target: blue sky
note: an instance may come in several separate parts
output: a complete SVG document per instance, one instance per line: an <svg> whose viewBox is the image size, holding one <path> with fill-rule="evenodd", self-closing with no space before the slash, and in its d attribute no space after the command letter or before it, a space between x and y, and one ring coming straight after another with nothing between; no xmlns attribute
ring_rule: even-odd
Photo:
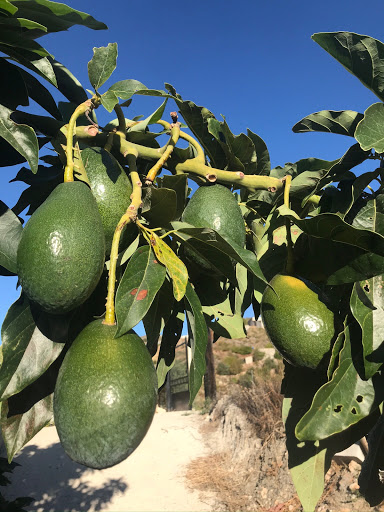
<svg viewBox="0 0 384 512"><path fill-rule="evenodd" d="M358 0L325 0L321 2L240 0L234 1L200 0L175 4L149 0L145 2L69 0L67 4L90 14L108 25L108 31L95 31L77 26L66 32L46 36L41 39L42 45L70 69L86 88L90 88L87 75L87 63L92 58L92 47L106 46L110 42L118 42L118 66L105 88L116 81L130 78L138 80L150 88L161 89L165 82L171 83L183 97L208 108L218 117L224 114L233 133L237 134L249 128L263 138L268 146L273 167L310 156L330 160L340 157L354 142L348 137L324 134L294 134L290 128L305 115L322 109L363 111L378 99L311 39L312 33L344 30L369 35L384 42L383 6L380 0L365 0L364 5ZM0 199L12 208L23 188L22 184L9 183L20 166L0 169ZM18 296L15 278L0 277L0 321L2 321L9 306ZM160 99L137 97L126 112L127 117L149 114L162 103ZM169 102L167 112L174 109L174 104ZM64 99L51 88L57 99Z"/></svg>

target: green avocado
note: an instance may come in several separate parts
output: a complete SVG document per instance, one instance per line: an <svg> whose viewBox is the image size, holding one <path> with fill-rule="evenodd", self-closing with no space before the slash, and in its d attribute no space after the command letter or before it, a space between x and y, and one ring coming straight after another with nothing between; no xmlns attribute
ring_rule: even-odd
<svg viewBox="0 0 384 512"><path fill-rule="evenodd" d="M335 339L335 315L329 307L325 298L319 289L305 279L277 273L272 279L269 286L265 289L261 303L261 315L264 327L271 341L284 358L293 365L315 369L322 365L327 359Z"/></svg>
<svg viewBox="0 0 384 512"><path fill-rule="evenodd" d="M34 212L23 230L17 254L17 270L21 286L30 300L40 305L43 310L53 314L63 314L82 304L91 294L97 285L103 271L105 254L105 245L103 229L96 202L89 187L84 182L76 181L58 185L39 208Z"/></svg>
<svg viewBox="0 0 384 512"><path fill-rule="evenodd" d="M67 454L76 462L95 469L103 469L117 464L129 456L139 445L148 431L154 415L157 401L157 376L149 353L143 341L133 331L115 339L116 326L107 326L99 319L87 325L75 340L65 356L56 381L53 406L55 423L61 443Z"/></svg>
<svg viewBox="0 0 384 512"><path fill-rule="evenodd" d="M245 241L246 233L244 220L239 206L235 197L229 189L219 184L199 187L192 196L185 209L182 216L182 221L190 224L195 227L204 227L213 229L225 238L243 248ZM204 271L212 272L213 268L207 261L200 256L199 251L200 244L196 240L191 240L185 247L185 251L188 258L189 258ZM224 257L220 252L216 251L218 260ZM210 250L209 257L214 259L214 251Z"/></svg>
<svg viewBox="0 0 384 512"><path fill-rule="evenodd" d="M132 185L130 180L118 162L113 155L104 149L100 148L89 148L82 150L81 155L91 188L93 194L96 200L102 221L105 235L106 251L106 255L110 254L113 236L117 225L120 219L131 203ZM120 250L127 248L137 235L137 228L135 224L129 224L123 230L119 245Z"/></svg>

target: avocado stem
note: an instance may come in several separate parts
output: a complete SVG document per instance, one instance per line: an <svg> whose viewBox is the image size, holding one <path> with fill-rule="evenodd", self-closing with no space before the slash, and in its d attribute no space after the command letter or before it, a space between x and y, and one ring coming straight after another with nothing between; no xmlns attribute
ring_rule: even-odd
<svg viewBox="0 0 384 512"><path fill-rule="evenodd" d="M294 273L293 245L291 233L291 221L287 218L285 221L286 228L287 246L287 250L286 273L290 275ZM285 186L284 191L284 205L288 208L290 208L289 196L292 177L291 175L286 175L284 181Z"/></svg>
<svg viewBox="0 0 384 512"><path fill-rule="evenodd" d="M119 221L115 230L112 242L110 257L110 263L108 279L108 290L106 304L106 314L103 323L110 326L115 325L115 304L114 300L115 296L116 274L116 268L118 257L120 239L123 228L130 222L136 222L138 211L142 203L142 184L140 180L136 165L137 153L132 152L125 155L129 167L133 190L131 196L131 202L128 208Z"/></svg>
<svg viewBox="0 0 384 512"><path fill-rule="evenodd" d="M172 153L175 146L179 139L180 133L180 125L177 123L171 127L171 134L165 150L161 157L159 159L148 172L146 178L146 184L149 185L153 183L158 173L162 168ZM158 124L162 124L160 119Z"/></svg>
<svg viewBox="0 0 384 512"><path fill-rule="evenodd" d="M239 187L245 188L251 192L259 190L266 190L273 193L277 193L283 190L284 184L282 180L271 176L253 175L247 175L240 171L232 171L217 169L206 165L204 151L195 139L182 131L180 131L179 137L190 143L196 149L196 155L195 157L176 164L175 169L176 174L191 174L199 176L206 181L237 185ZM158 161L167 149L168 144L162 148L158 149L144 146L127 141L120 132L113 133L113 145L123 156L129 152L136 151L138 156L142 159L150 161ZM101 147L105 145L106 134L102 134L92 137L83 130L79 130L76 133L79 138L85 142L89 141L89 145L97 145ZM161 120L157 124L161 124L168 129L171 129L171 124Z"/></svg>
<svg viewBox="0 0 384 512"><path fill-rule="evenodd" d="M122 133L125 138L127 130L126 127L126 122L124 114L122 109L120 105L116 104L114 108L114 110L117 116L118 122L118 131Z"/></svg>
<svg viewBox="0 0 384 512"><path fill-rule="evenodd" d="M64 178L64 182L73 182L74 180L73 172L74 168L73 151L73 139L76 127L76 121L80 116L95 107L92 100L87 100L76 108L72 115L68 124L67 134L66 139L67 139L66 146L66 156L67 162L65 167Z"/></svg>

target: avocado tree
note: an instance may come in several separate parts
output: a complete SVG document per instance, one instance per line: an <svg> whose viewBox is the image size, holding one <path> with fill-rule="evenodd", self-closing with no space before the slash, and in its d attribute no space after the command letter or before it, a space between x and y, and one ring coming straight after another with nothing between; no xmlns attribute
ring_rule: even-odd
<svg viewBox="0 0 384 512"><path fill-rule="evenodd" d="M95 49L87 68L92 91L89 96L66 68L52 59L34 40L46 32L68 28L74 21L96 29L105 27L89 16L49 0L0 1L0 20L9 39L0 49L10 57L0 59L13 85L1 94L1 166L26 162L14 178L29 185L12 208L1 203L0 265L2 275L17 275L21 286L21 297L10 307L2 327L2 364L0 370L1 427L9 460L54 416L61 443L70 457L90 467L104 468L122 461L140 444L154 416L157 389L162 386L175 358L175 348L186 320L192 356L190 375L191 404L199 390L204 374L208 328L218 337L236 338L244 335L243 313L252 305L256 318L261 312L268 335L285 359L283 420L285 424L290 471L304 510L314 510L323 490L325 474L335 453L368 435L369 453L361 472L360 489L372 506L384 498L381 486L384 384L382 375L384 239L383 161L384 103L375 103L364 112L322 110L306 117L294 126L294 132L325 131L355 138L347 152L334 162L310 157L272 170L266 143L250 130L237 136L209 110L183 98L170 83L162 90L150 89L132 78L105 86L116 67L117 44ZM383 101L384 44L364 35L340 32L314 34L314 39ZM135 95L159 97L159 108L144 118L129 118L129 106ZM70 102L58 105L45 87L24 68L31 69L58 87ZM36 115L22 112L30 96L50 115ZM108 124L99 126L96 116L98 108L111 114ZM133 331L142 320L146 334L146 346ZM372 159L372 169L364 172L354 168ZM48 144L56 153L39 156L39 149ZM19 216L28 207L25 228ZM156 356L156 373L150 358ZM165 110L172 101L170 117Z"/></svg>

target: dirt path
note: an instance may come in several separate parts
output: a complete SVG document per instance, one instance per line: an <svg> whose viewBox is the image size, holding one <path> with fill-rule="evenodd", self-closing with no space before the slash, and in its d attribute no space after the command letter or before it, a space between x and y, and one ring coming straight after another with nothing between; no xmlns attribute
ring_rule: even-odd
<svg viewBox="0 0 384 512"><path fill-rule="evenodd" d="M114 467L99 471L88 469L70 460L62 449L58 439L55 427L46 427L28 443L14 460L22 465L13 471L12 485L1 488L6 498L13 499L18 496L31 496L36 500L29 509L38 512L92 512L96 511L125 512L203 512L212 510L211 505L200 500L199 493L188 489L184 477L187 464L195 458L207 454L207 448L199 431L200 426L205 419L196 413L177 412L161 413L156 414L148 434L137 450L126 460Z"/></svg>

